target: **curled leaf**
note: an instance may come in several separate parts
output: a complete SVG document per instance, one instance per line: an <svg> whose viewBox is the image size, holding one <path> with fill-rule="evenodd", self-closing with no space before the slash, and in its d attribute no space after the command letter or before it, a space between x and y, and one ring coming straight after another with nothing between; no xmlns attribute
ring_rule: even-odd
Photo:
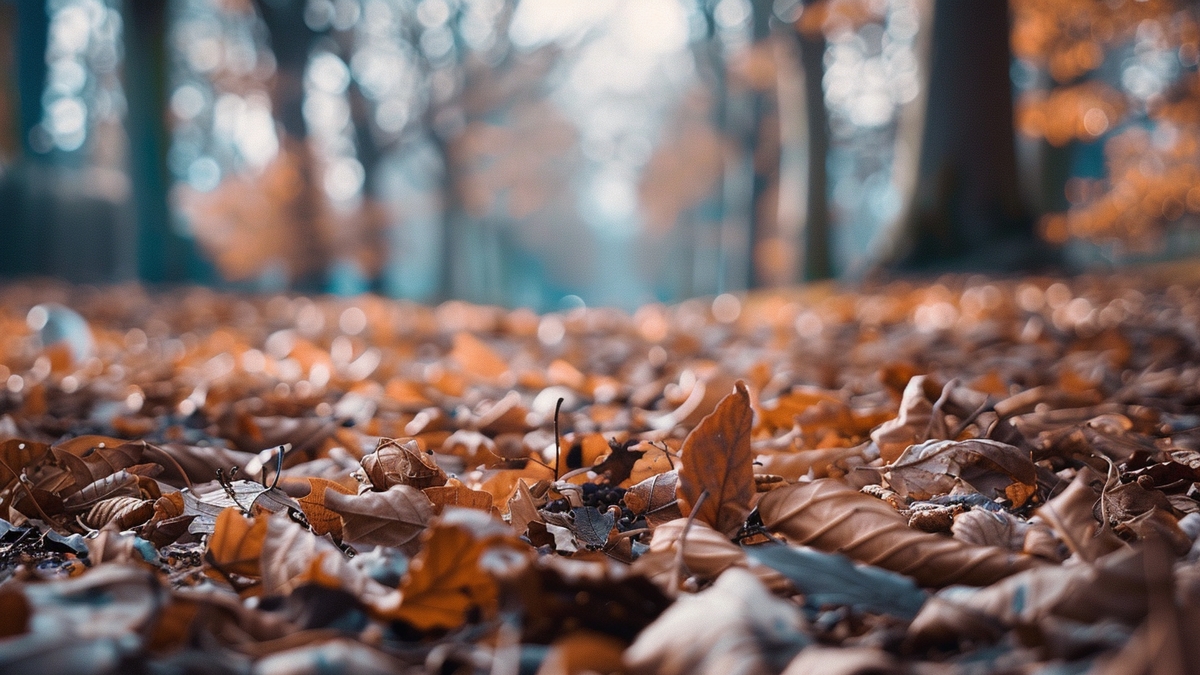
<svg viewBox="0 0 1200 675"><path fill-rule="evenodd" d="M678 472L673 470L652 476L636 484L625 493L623 500L627 507L636 514L645 516L648 526L652 529L664 523L683 517L677 498L677 488L679 480Z"/></svg>
<svg viewBox="0 0 1200 675"><path fill-rule="evenodd" d="M800 484L766 493L759 502L758 509L764 523L769 529L782 533L795 543L807 545L826 551L842 553L855 560L912 576L921 586L938 587L953 584L986 585L1037 564L1035 559L990 546L976 546L944 536L915 531L908 527L906 520L885 503L830 479L822 479L806 484Z"/></svg>
<svg viewBox="0 0 1200 675"><path fill-rule="evenodd" d="M394 485L407 485L420 489L444 485L448 476L433 460L431 456L421 450L417 440L380 439L374 452L366 455L361 460L362 470L375 491L384 491Z"/></svg>

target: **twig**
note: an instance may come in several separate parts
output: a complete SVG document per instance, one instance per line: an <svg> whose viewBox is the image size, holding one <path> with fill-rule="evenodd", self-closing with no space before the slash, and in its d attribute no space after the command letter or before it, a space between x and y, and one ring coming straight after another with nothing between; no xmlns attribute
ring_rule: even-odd
<svg viewBox="0 0 1200 675"><path fill-rule="evenodd" d="M560 411L565 399L561 396L557 401L553 420L554 424L555 448L555 462L554 471L555 481L559 480L561 448L559 426L559 419Z"/></svg>
<svg viewBox="0 0 1200 675"><path fill-rule="evenodd" d="M687 519L679 537L676 549L675 564L673 572L672 588L679 588L681 581L681 576L691 577L690 571L687 567L685 559L684 550L687 536L697 513L709 495L708 491L704 490L700 495L692 509Z"/></svg>

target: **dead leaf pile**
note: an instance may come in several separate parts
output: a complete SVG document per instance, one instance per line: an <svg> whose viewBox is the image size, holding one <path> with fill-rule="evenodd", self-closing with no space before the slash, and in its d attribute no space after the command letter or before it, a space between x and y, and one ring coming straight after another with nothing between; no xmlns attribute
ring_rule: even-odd
<svg viewBox="0 0 1200 675"><path fill-rule="evenodd" d="M0 670L6 672L405 673L780 673L1193 672L1200 596L1200 274L1177 269L1134 276L996 281L973 277L845 290L819 286L745 296L715 312L705 299L637 310L582 309L548 315L452 302L429 308L371 297L244 296L194 289L161 293L23 283L0 291ZM75 327L65 338L28 319L48 307Z"/></svg>

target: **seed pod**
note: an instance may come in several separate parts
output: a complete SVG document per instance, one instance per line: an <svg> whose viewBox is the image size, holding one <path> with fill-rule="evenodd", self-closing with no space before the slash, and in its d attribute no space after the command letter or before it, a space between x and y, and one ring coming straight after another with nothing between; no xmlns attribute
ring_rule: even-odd
<svg viewBox="0 0 1200 675"><path fill-rule="evenodd" d="M119 530L124 530L147 521L154 513L154 502L150 500L145 500L135 497L123 496L102 500L91 509L84 518L84 523L95 529L100 529L110 523L115 523Z"/></svg>

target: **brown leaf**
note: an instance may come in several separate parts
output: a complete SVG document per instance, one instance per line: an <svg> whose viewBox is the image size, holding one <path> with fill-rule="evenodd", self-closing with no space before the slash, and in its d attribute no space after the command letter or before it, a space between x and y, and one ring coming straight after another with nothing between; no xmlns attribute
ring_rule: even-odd
<svg viewBox="0 0 1200 675"><path fill-rule="evenodd" d="M645 515L648 526L652 529L663 523L683 517L677 498L677 489L679 481L678 471L672 470L648 478L630 488L625 494L623 500L627 507L636 514Z"/></svg>
<svg viewBox="0 0 1200 675"><path fill-rule="evenodd" d="M778 572L749 558L741 547L731 542L727 537L701 522L691 522L683 548L683 564L686 568L680 571L703 580L715 579L725 570L734 566L748 568L771 590L778 591L791 587L790 582ZM679 518L659 526L654 532L649 551L638 558L633 565L634 570L646 576L672 594L679 590L671 585L684 579L676 577L680 541L687 519Z"/></svg>
<svg viewBox="0 0 1200 675"><path fill-rule="evenodd" d="M1106 554L1125 546L1124 542L1114 535L1106 523L1099 523L1093 514L1093 508L1101 497L1091 484L1103 481L1094 471L1084 467L1066 489L1034 512L1049 524L1072 551L1086 562L1091 562Z"/></svg>
<svg viewBox="0 0 1200 675"><path fill-rule="evenodd" d="M0 445L0 489L7 486L18 477L23 469L30 468L45 458L49 452L50 447L46 444L23 440L14 438L3 441Z"/></svg>
<svg viewBox="0 0 1200 675"><path fill-rule="evenodd" d="M324 494L325 506L341 515L343 522L343 539L350 543L399 547L414 541L425 528L432 516L432 505L427 497L418 490L406 485L395 485L382 492L368 492L358 495L347 495L333 489L326 489Z"/></svg>
<svg viewBox="0 0 1200 675"><path fill-rule="evenodd" d="M509 521L518 536L525 535L531 522L543 523L543 519L538 509L539 502L534 498L524 479L518 479L516 488L508 502Z"/></svg>
<svg viewBox="0 0 1200 675"><path fill-rule="evenodd" d="M268 526L267 518L248 519L244 517L234 508L225 508L217 518L213 533L209 538L205 557L209 564L224 574L236 574L247 577L258 578L261 572L260 559Z"/></svg>
<svg viewBox="0 0 1200 675"><path fill-rule="evenodd" d="M1033 625L1050 616L1090 623L1103 619L1113 619L1133 625L1145 616L1147 581L1142 550L1125 549L1106 556L1093 565L1043 566L1023 571L988 587L975 589L957 588L944 590L926 603L910 627L910 634L922 642L944 642L949 636L960 636L978 639L983 617L1006 626Z"/></svg>
<svg viewBox="0 0 1200 675"><path fill-rule="evenodd" d="M1036 468L1029 454L1011 445L988 439L972 439L961 441L946 440L932 441L910 446L891 464L884 468L891 488L901 495L921 500L953 491L959 478L982 494L992 499L1006 498L1016 507L1021 507L1036 490Z"/></svg>
<svg viewBox="0 0 1200 675"><path fill-rule="evenodd" d="M679 474L679 495L682 510L691 512L700 501L701 494L707 492L708 496L695 512L695 517L731 537L739 531L750 511L755 492L750 438L753 416L749 394L744 384L739 380L733 393L728 395L687 436L682 447L682 464Z"/></svg>
<svg viewBox="0 0 1200 675"><path fill-rule="evenodd" d="M139 497L138 477L122 469L114 473L97 480L67 497L64 501L64 506L70 511L82 511L105 499L117 497Z"/></svg>
<svg viewBox="0 0 1200 675"><path fill-rule="evenodd" d="M480 568L480 559L493 544L504 541L509 531L507 527L478 527L480 517L485 524L489 519L478 512L467 510L453 510L454 517L438 519L429 529L420 551L412 561L401 586L402 600L400 607L390 618L405 621L419 630L452 629L460 626L473 614L480 613L485 620L494 614L498 607L498 588L492 575Z"/></svg>
<svg viewBox="0 0 1200 675"><path fill-rule="evenodd" d="M383 491L395 485L408 485L418 489L444 485L447 479L446 473L435 463L430 455L422 451L416 439L380 439L374 452L364 456L361 461L362 469L374 490Z"/></svg>
<svg viewBox="0 0 1200 675"><path fill-rule="evenodd" d="M326 506L325 501L326 488L347 495L353 494L350 489L335 481L322 478L311 477L307 479L310 487L309 493L297 500L306 518L314 533L318 535L332 534L335 538L340 540L342 536L342 519L340 515Z"/></svg>
<svg viewBox="0 0 1200 675"><path fill-rule="evenodd" d="M140 463L146 446L144 442L129 442L98 436L83 436L52 447L51 451L62 466L70 472L74 479L74 488L68 492L77 491L118 471Z"/></svg>
<svg viewBox="0 0 1200 675"><path fill-rule="evenodd" d="M280 513L270 516L261 555L263 595L286 595L304 584L317 584L329 588L346 590L364 599L382 597L389 591L348 563L342 553L326 539L315 535Z"/></svg>
<svg viewBox="0 0 1200 675"><path fill-rule="evenodd" d="M29 622L33 613L33 609L22 588L14 584L9 584L0 589L0 639L7 638L26 633L29 629Z"/></svg>
<svg viewBox="0 0 1200 675"><path fill-rule="evenodd" d="M766 493L759 502L758 509L765 525L770 529L782 533L795 543L812 546L825 551L842 553L855 560L912 576L921 586L938 587L954 584L985 585L1037 564L1036 559L988 546L975 546L948 537L916 531L908 527L906 520L884 502L831 479L822 479L806 484L800 484Z"/></svg>
<svg viewBox="0 0 1200 675"><path fill-rule="evenodd" d="M931 438L931 432L944 426L941 413L935 413L932 402L926 397L925 388L927 376L919 375L910 379L903 393L898 416L882 424L871 433L871 438L880 449L880 455L884 461L890 463L896 461L909 446Z"/></svg>
<svg viewBox="0 0 1200 675"><path fill-rule="evenodd" d="M444 486L426 488L422 490L432 503L435 514L440 514L446 506L457 506L491 512L494 502L493 496L489 493L469 488L456 479L452 479Z"/></svg>
<svg viewBox="0 0 1200 675"><path fill-rule="evenodd" d="M635 463L645 455L645 451L631 450L640 443L634 439L630 439L622 443L618 443L614 441L609 441L610 453L592 467L592 471L606 476L607 482L613 485L617 485L629 478Z"/></svg>

